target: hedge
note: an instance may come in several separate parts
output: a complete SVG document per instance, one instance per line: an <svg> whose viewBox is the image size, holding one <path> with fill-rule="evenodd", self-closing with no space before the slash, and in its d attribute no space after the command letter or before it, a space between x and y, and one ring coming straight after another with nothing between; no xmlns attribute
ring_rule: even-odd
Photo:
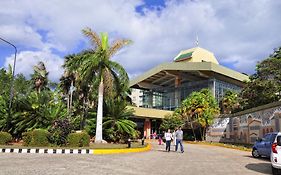
<svg viewBox="0 0 281 175"><path fill-rule="evenodd" d="M0 145L4 145L11 141L12 139L12 137L10 133L6 132L0 132Z"/></svg>
<svg viewBox="0 0 281 175"><path fill-rule="evenodd" d="M68 135L68 142L69 146L76 147L80 147L89 146L90 141L90 137L88 133L84 132L81 132L77 133L72 133Z"/></svg>
<svg viewBox="0 0 281 175"><path fill-rule="evenodd" d="M48 146L49 144L49 140L48 140L50 133L47 131L43 129L35 129L35 130L23 133L23 138L25 147L26 146Z"/></svg>

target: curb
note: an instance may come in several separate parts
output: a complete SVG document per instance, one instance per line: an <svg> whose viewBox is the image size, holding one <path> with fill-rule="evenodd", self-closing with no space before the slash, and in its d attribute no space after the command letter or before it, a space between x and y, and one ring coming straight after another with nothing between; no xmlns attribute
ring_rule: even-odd
<svg viewBox="0 0 281 175"><path fill-rule="evenodd" d="M186 141L188 142L184 142L186 143L196 145L196 144L204 146L220 147L225 148L236 150L244 151L247 152L251 152L251 148L241 147L235 145L225 144L220 144L212 143L214 144L208 143L204 143L196 142L198 143L190 142Z"/></svg>
<svg viewBox="0 0 281 175"><path fill-rule="evenodd" d="M15 148L0 148L0 153L31 153L48 154L92 154L93 152L93 150L89 149L41 149L33 149L25 148L27 149Z"/></svg>
<svg viewBox="0 0 281 175"><path fill-rule="evenodd" d="M147 144L147 146L142 148L135 148L119 149L99 149L93 150L93 154L97 155L100 154L114 154L129 153L143 152L151 150L151 144Z"/></svg>
<svg viewBox="0 0 281 175"><path fill-rule="evenodd" d="M148 146L141 148L136 148L118 149L42 149L44 148L38 149L33 149L25 148L27 149L15 148L0 148L0 153L26 153L45 154L92 154L96 155L103 154L113 154L128 153L143 152L151 150L151 145L149 144L146 145Z"/></svg>

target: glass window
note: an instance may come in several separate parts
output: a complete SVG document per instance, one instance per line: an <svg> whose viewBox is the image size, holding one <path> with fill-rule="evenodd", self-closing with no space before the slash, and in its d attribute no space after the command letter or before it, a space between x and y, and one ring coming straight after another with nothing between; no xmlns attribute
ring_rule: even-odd
<svg viewBox="0 0 281 175"><path fill-rule="evenodd" d="M267 134L265 135L263 140L266 141L266 142L271 140L271 134Z"/></svg>

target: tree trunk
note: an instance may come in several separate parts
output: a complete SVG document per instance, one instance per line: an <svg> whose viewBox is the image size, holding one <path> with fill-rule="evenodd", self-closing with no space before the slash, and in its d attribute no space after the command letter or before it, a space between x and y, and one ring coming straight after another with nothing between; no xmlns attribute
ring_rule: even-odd
<svg viewBox="0 0 281 175"><path fill-rule="evenodd" d="M96 132L95 143L102 143L102 126L103 110L103 94L104 88L103 81L102 79L99 85L98 100L97 120L96 121Z"/></svg>
<svg viewBox="0 0 281 175"><path fill-rule="evenodd" d="M80 130L84 130L86 120L88 117L88 104L87 104L84 96L83 103L83 112L82 119L80 123Z"/></svg>
<svg viewBox="0 0 281 175"><path fill-rule="evenodd" d="M194 139L195 142L196 140L197 142L196 137L193 126L192 121L190 122L191 124L191 128L193 133Z"/></svg>
<svg viewBox="0 0 281 175"><path fill-rule="evenodd" d="M202 126L200 126L199 129L200 134L201 138L201 141L203 141Z"/></svg>

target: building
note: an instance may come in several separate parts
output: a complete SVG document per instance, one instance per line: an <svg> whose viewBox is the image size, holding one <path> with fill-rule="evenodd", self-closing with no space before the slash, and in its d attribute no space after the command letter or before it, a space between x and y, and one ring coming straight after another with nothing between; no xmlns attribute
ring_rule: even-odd
<svg viewBox="0 0 281 175"><path fill-rule="evenodd" d="M161 64L144 73L138 77L130 81L130 87L133 89L137 89L141 90L140 100L142 101L139 106L143 108L150 109L160 110L168 112L173 110L180 106L181 102L190 94L194 91L198 91L204 88L209 88L216 99L219 101L227 90L232 90L238 92L242 89L245 80L248 80L248 76L220 65L213 53L200 47L197 47L182 51L174 58L173 62ZM143 110L144 113L141 118L147 122L155 121L156 125L148 124L146 125L152 127L148 129L153 132L157 129L157 119L154 120L149 117L150 113ZM144 131L147 136L151 134L145 126Z"/></svg>

